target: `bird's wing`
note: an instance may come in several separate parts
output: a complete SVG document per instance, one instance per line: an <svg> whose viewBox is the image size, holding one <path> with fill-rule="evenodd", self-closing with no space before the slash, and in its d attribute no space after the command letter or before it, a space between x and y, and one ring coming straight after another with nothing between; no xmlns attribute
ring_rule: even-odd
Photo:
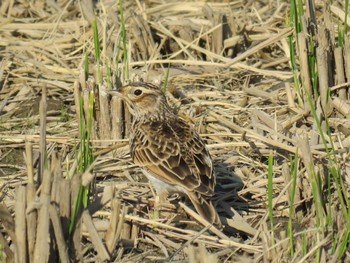
<svg viewBox="0 0 350 263"><path fill-rule="evenodd" d="M199 194L210 197L213 195L215 183L211 158L209 153L204 143L197 132L187 123L183 120L179 118L172 122L150 122L139 124L131 140L131 154L135 163L150 173L155 177L169 184L181 186L188 191L196 192Z"/></svg>

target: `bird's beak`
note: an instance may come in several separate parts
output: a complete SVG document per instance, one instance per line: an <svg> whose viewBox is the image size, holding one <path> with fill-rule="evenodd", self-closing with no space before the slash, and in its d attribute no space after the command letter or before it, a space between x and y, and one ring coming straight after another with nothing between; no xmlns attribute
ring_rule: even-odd
<svg viewBox="0 0 350 263"><path fill-rule="evenodd" d="M106 91L108 95L109 93L111 96L115 96L122 97L123 96L120 89L116 90L118 89L113 89L115 90L110 90Z"/></svg>
<svg viewBox="0 0 350 263"><path fill-rule="evenodd" d="M107 91L107 95L108 94L112 96L115 96L121 99L127 103L131 103L127 96L124 95L125 90L122 89L125 87L122 87L120 88Z"/></svg>
<svg viewBox="0 0 350 263"><path fill-rule="evenodd" d="M107 93L111 95L111 96L115 96L122 99L122 101L124 101L128 108L131 114L134 114L134 111L131 105L132 105L132 103L128 98L127 96L124 96L123 91L126 91L122 89L125 87L120 87L122 88L107 91Z"/></svg>

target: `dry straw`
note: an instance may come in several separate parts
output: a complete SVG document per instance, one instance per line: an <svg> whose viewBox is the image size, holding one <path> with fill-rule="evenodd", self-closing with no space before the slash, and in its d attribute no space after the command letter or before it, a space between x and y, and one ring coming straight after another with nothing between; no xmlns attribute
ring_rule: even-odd
<svg viewBox="0 0 350 263"><path fill-rule="evenodd" d="M349 233L347 213L348 209L350 126L349 114L350 42L346 31L343 46L337 44L339 26L345 22L345 6L341 0L297 9L306 11L290 25L286 20L294 6L282 1L234 1L214 2L111 1L35 1L25 2L7 0L0 3L0 262L69 262L73 261L96 262L167 262L229 262L338 262L348 256L347 246ZM217 193L213 199L225 227L224 231L213 228L192 210L188 202L171 196L171 203L158 214L154 211L154 192L130 158L127 138L131 120L131 116L118 98L109 96L106 91L125 82L143 79L161 85L168 71L169 76L166 96L174 109L194 123L206 141L214 160L217 179ZM91 97L94 101L91 145L95 161L83 172L78 172L80 154L78 150L82 125L88 116ZM81 184L91 187L88 205L78 211L73 230L69 236L69 230ZM97 60L93 28L94 20L96 25L101 54ZM120 2L123 8L126 42L122 41ZM273 171L272 175L271 200L267 196L269 168ZM274 226L270 228L268 205L270 200ZM273 166L269 167L268 159L272 151L275 155ZM129 80L125 72L126 61L129 66ZM79 108L81 97L84 111ZM294 24L298 20L301 29Z"/></svg>

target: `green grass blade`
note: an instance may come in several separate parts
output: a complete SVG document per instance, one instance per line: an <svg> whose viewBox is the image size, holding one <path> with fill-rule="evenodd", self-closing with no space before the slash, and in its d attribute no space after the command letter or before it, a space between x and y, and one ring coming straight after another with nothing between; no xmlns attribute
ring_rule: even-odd
<svg viewBox="0 0 350 263"><path fill-rule="evenodd" d="M95 55L96 61L99 65L100 61L100 45L98 29L97 22L96 18L95 18L92 25L93 27L93 33L94 43Z"/></svg>
<svg viewBox="0 0 350 263"><path fill-rule="evenodd" d="M107 90L111 90L113 85L112 82L112 71L110 66L109 63L106 63L107 67Z"/></svg>
<svg viewBox="0 0 350 263"><path fill-rule="evenodd" d="M167 90L169 76L170 68L170 64L169 62L167 69L166 75L164 80L163 89L162 89L165 94L166 92L166 88Z"/></svg>
<svg viewBox="0 0 350 263"><path fill-rule="evenodd" d="M69 227L69 235L70 237L73 233L74 228L75 229L77 219L82 206L82 203L83 189L84 188L80 187L79 191L75 205L74 210L71 221Z"/></svg>
<svg viewBox="0 0 350 263"><path fill-rule="evenodd" d="M349 238L350 234L349 231L346 231L346 233L344 239L342 240L340 250L338 259L340 260L343 256L348 250L349 246Z"/></svg>
<svg viewBox="0 0 350 263"><path fill-rule="evenodd" d="M0 262L4 262L4 256L3 255L4 253L2 245L0 243Z"/></svg>
<svg viewBox="0 0 350 263"><path fill-rule="evenodd" d="M118 78L122 77L121 76L118 66L119 62L120 64L121 48L121 44L122 38L119 38L117 46L117 52L115 60L115 71L117 75Z"/></svg>
<svg viewBox="0 0 350 263"><path fill-rule="evenodd" d="M312 36L310 36L308 37L309 43L309 53L308 60L310 72L312 88L313 88L313 93L315 97L315 101L317 100L319 96L318 87L318 76L316 60L316 48L314 40Z"/></svg>
<svg viewBox="0 0 350 263"><path fill-rule="evenodd" d="M97 83L100 84L102 83L102 77L100 61L101 52L100 49L100 43L98 29L96 17L93 21L93 30L94 46L96 62L97 72Z"/></svg>
<svg viewBox="0 0 350 263"><path fill-rule="evenodd" d="M87 170L94 161L93 154L93 149L91 145L92 128L93 118L93 114L94 96L93 92L90 92L89 97L89 110L87 124L86 126L85 122L83 106L84 102L83 100L83 96L81 96L79 101L80 121L80 142L79 151L76 155L78 159L77 174L81 175ZM69 227L69 236L71 236L75 228L76 222L82 207L86 208L89 204L90 192L91 186L85 187L81 185L79 190L75 204L73 215Z"/></svg>
<svg viewBox="0 0 350 263"><path fill-rule="evenodd" d="M85 81L87 81L89 76L89 64L88 55L85 51L84 58L84 69L85 77Z"/></svg>
<svg viewBox="0 0 350 263"><path fill-rule="evenodd" d="M293 232L293 224L292 226L294 215L294 204L296 189L297 182L298 164L299 157L298 155L298 151L296 151L294 158L294 159L291 163L291 168L292 180L291 191L289 212L288 231L291 258L292 257L294 256L294 244L293 239L294 241Z"/></svg>
<svg viewBox="0 0 350 263"><path fill-rule="evenodd" d="M321 122L318 117L316 111L315 106L309 94L307 94L308 99L311 107L311 111L317 126L322 142L325 148L330 169L329 170L335 183L343 214L346 219L348 212L347 204L349 203L347 196L348 196L345 187L342 181L341 176L339 171L339 167L336 167L338 162L337 160L336 153L333 142L329 135L331 145L332 155L327 145L327 141L325 135L321 126ZM330 136L330 130L328 122L326 115L325 117L327 131Z"/></svg>
<svg viewBox="0 0 350 263"><path fill-rule="evenodd" d="M296 53L295 49L294 42L295 39L293 34L288 37L289 48L290 52L290 59L293 75L295 87L295 90L297 95L298 103L299 105L303 105L303 101L302 101L300 85L299 86L298 70L296 60ZM293 25L291 22L290 24L293 26Z"/></svg>

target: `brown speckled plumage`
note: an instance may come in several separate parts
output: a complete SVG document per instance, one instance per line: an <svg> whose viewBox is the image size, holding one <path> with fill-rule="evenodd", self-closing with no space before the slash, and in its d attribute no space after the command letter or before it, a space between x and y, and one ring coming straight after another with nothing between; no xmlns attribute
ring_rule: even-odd
<svg viewBox="0 0 350 263"><path fill-rule="evenodd" d="M180 192L186 194L192 202L199 214L211 223L221 226L219 217L211 201L213 195L216 182L210 155L204 143L194 128L184 120L174 113L169 106L164 95L160 89L153 85L145 83L132 83L121 88L119 92L126 103L134 117L130 137L130 146L132 159L139 166L144 169L145 174L151 182L156 190L158 195L162 195L175 192Z"/></svg>

